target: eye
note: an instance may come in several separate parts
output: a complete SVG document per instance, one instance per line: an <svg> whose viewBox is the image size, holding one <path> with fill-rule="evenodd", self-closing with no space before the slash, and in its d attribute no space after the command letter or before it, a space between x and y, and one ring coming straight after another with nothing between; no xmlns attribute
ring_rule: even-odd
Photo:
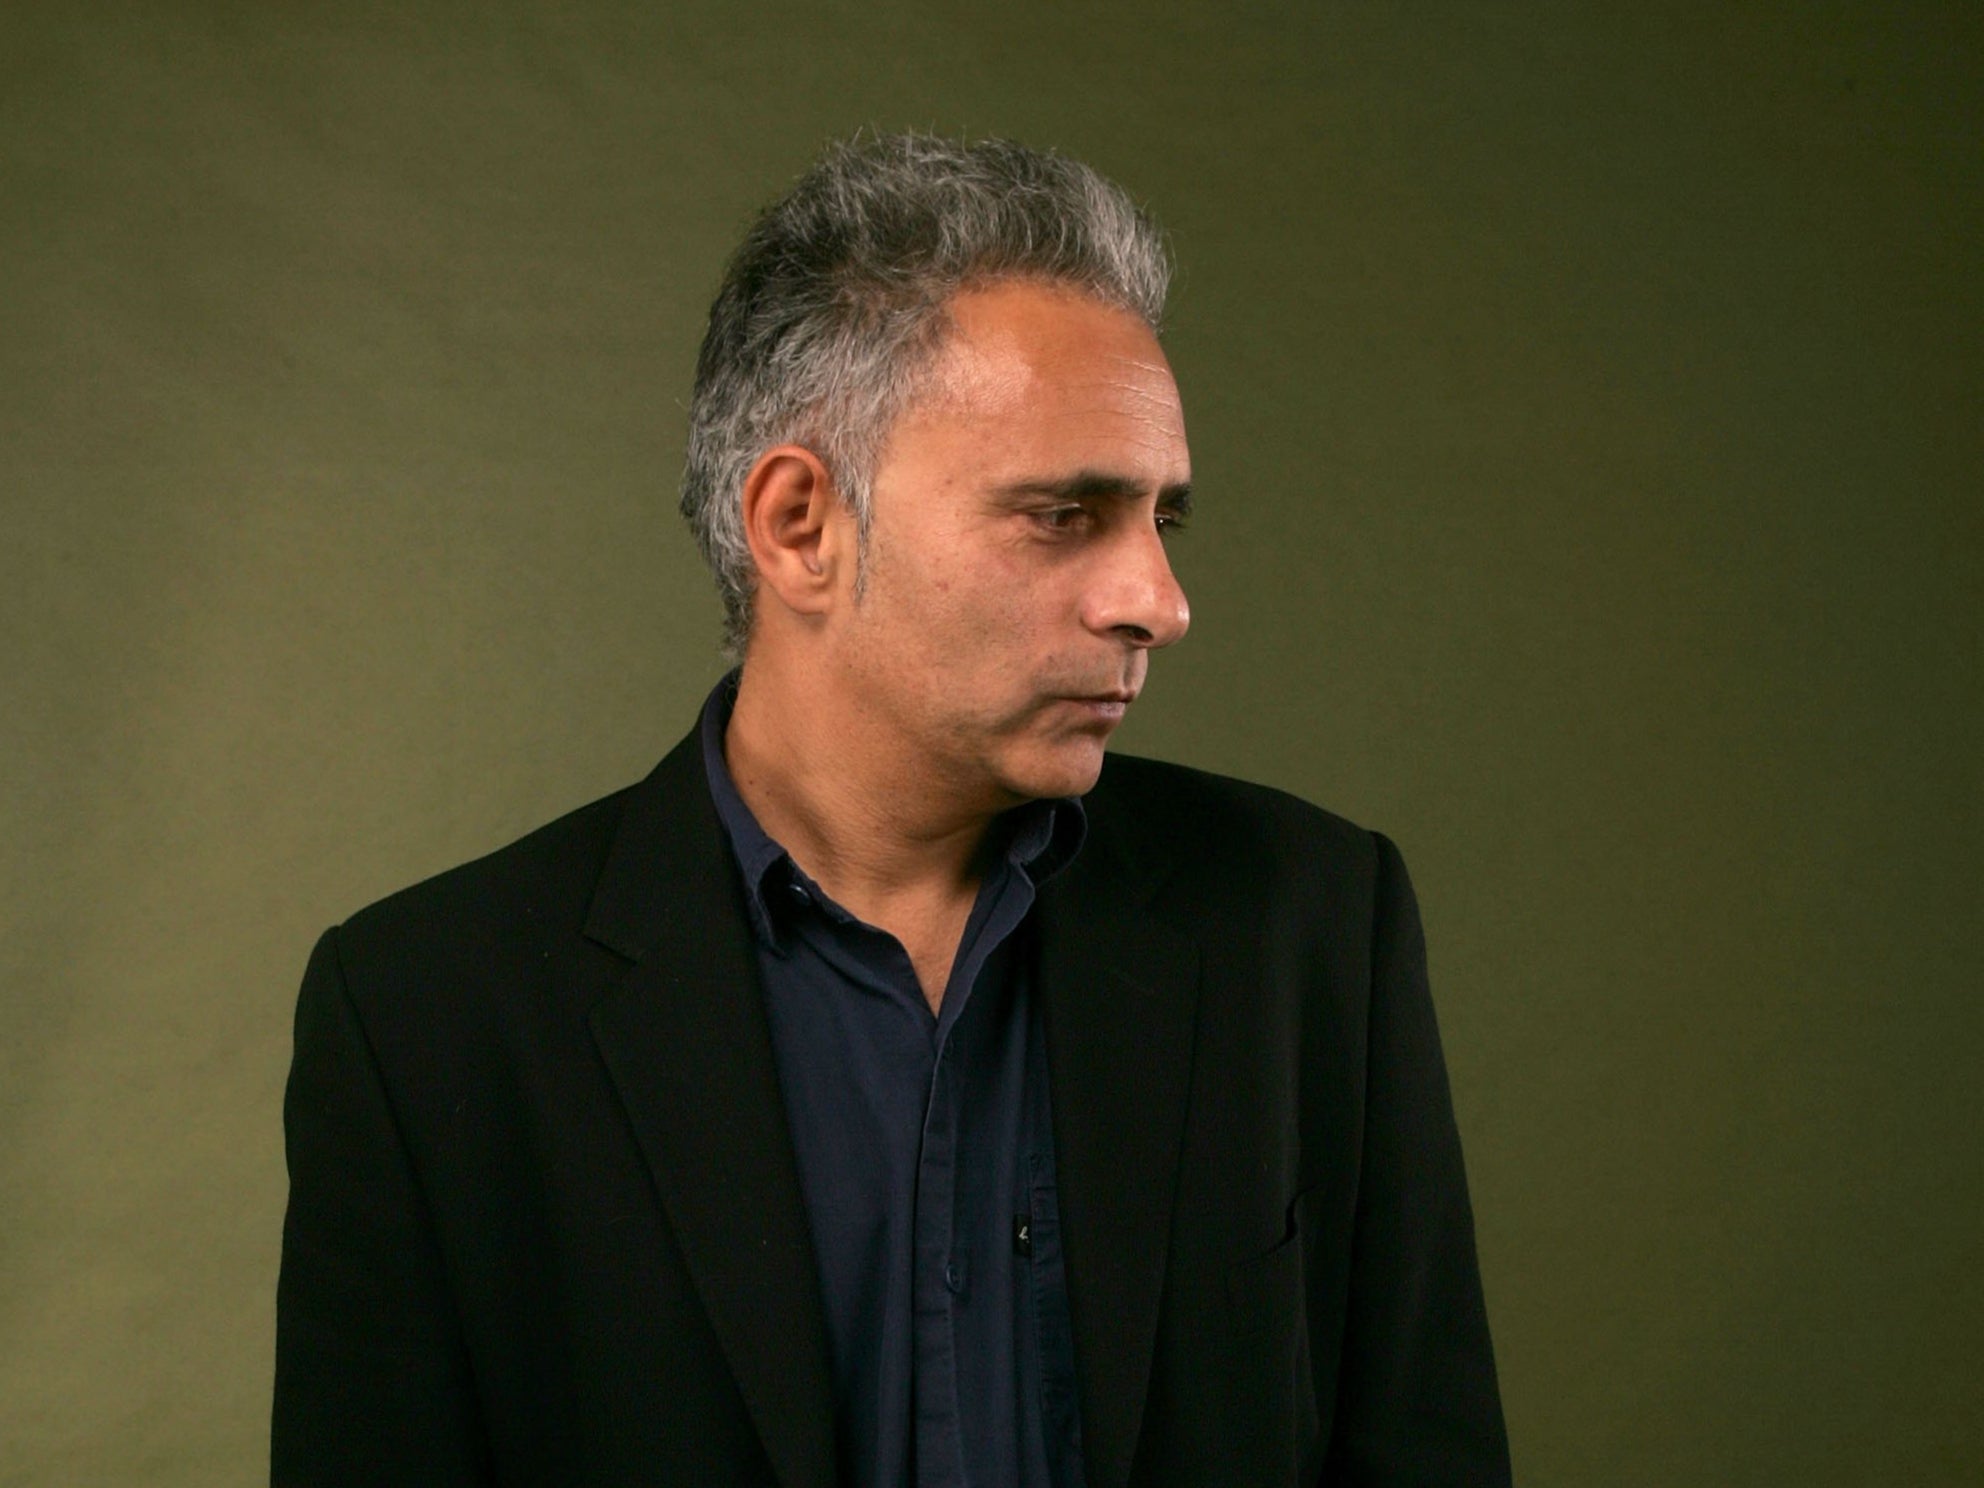
<svg viewBox="0 0 1984 1488"><path fill-rule="evenodd" d="M1033 513L1033 519L1041 526L1053 532L1071 531L1081 526L1089 516L1089 512L1083 505L1071 504L1040 509Z"/></svg>
<svg viewBox="0 0 1984 1488"><path fill-rule="evenodd" d="M1161 535L1170 536L1181 534L1188 529L1189 522L1182 512L1160 510L1154 514L1154 523Z"/></svg>

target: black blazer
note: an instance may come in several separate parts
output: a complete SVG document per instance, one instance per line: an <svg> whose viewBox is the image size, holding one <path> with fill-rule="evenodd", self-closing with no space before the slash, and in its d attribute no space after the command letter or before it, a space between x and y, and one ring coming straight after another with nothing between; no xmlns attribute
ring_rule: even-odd
<svg viewBox="0 0 1984 1488"><path fill-rule="evenodd" d="M302 984L285 1116L291 1185L279 1288L272 1473L275 1484L831 1484L837 1481L834 1411L814 1265L739 888L692 734L641 783L366 910L321 938ZM1088 1484L1506 1483L1507 1455L1458 1146L1410 885L1390 842L1279 793L1155 762L1113 756L1087 802L1090 836L1076 863L1042 889L1037 939Z"/></svg>

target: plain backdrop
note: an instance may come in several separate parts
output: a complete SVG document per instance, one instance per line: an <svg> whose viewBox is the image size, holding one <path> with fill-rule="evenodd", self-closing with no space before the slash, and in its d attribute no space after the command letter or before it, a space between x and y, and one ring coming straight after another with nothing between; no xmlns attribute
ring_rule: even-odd
<svg viewBox="0 0 1984 1488"><path fill-rule="evenodd" d="M377 897L639 776L685 729L718 668L715 600L673 509L691 361L725 253L826 139L862 125L1008 134L1089 159L1154 206L1182 262L1168 338L1193 436L1200 516L1175 550L1197 622L1155 673L1121 746L1282 785L1397 836L1417 877L1466 1148L1518 1474L1527 1485L1970 1483L1984 1452L1980 639L1984 441L1984 10L1973 3L1696 4L824 3L15 1L0 16L0 1484L249 1485L263 1476L283 1173L279 1115L296 984L316 932Z"/></svg>

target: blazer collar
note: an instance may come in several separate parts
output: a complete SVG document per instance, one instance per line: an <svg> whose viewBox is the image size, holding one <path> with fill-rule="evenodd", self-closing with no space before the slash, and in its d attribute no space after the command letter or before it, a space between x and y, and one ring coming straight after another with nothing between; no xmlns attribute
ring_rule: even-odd
<svg viewBox="0 0 1984 1488"><path fill-rule="evenodd" d="M1162 844L1139 841L1139 815L1126 801L1112 809L1107 776L1090 800L1090 839L1067 873L1043 887L1039 903L1039 987L1046 1033L1061 1215L1082 1411L1085 1477L1094 1488L1128 1482L1149 1385L1189 1092L1199 993L1199 948L1151 905L1171 859Z"/></svg>
<svg viewBox="0 0 1984 1488"><path fill-rule="evenodd" d="M586 935L634 963L620 983L590 1011L592 1033L624 1107L690 1272L780 1484L827 1486L836 1481L832 1394L826 1333L815 1263L738 878L713 807L696 736L692 733L631 793L584 925Z"/></svg>

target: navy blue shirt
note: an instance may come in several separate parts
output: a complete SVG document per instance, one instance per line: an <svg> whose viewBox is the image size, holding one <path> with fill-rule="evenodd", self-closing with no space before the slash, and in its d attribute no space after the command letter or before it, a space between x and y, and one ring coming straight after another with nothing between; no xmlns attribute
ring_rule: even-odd
<svg viewBox="0 0 1984 1488"><path fill-rule="evenodd" d="M1085 830L1078 801L1038 801L1004 815L937 1014L931 1013L902 944L838 907L762 829L738 793L724 757L724 736L735 695L735 674L713 691L702 715L702 744L710 789L743 876L774 1049L821 1285L831 1354L842 1482L866 1488L951 1488L952 1484L1076 1488L1082 1481L1073 1351L1060 1242L1045 1049L1030 982L1026 924L1038 885L1073 859Z"/></svg>

